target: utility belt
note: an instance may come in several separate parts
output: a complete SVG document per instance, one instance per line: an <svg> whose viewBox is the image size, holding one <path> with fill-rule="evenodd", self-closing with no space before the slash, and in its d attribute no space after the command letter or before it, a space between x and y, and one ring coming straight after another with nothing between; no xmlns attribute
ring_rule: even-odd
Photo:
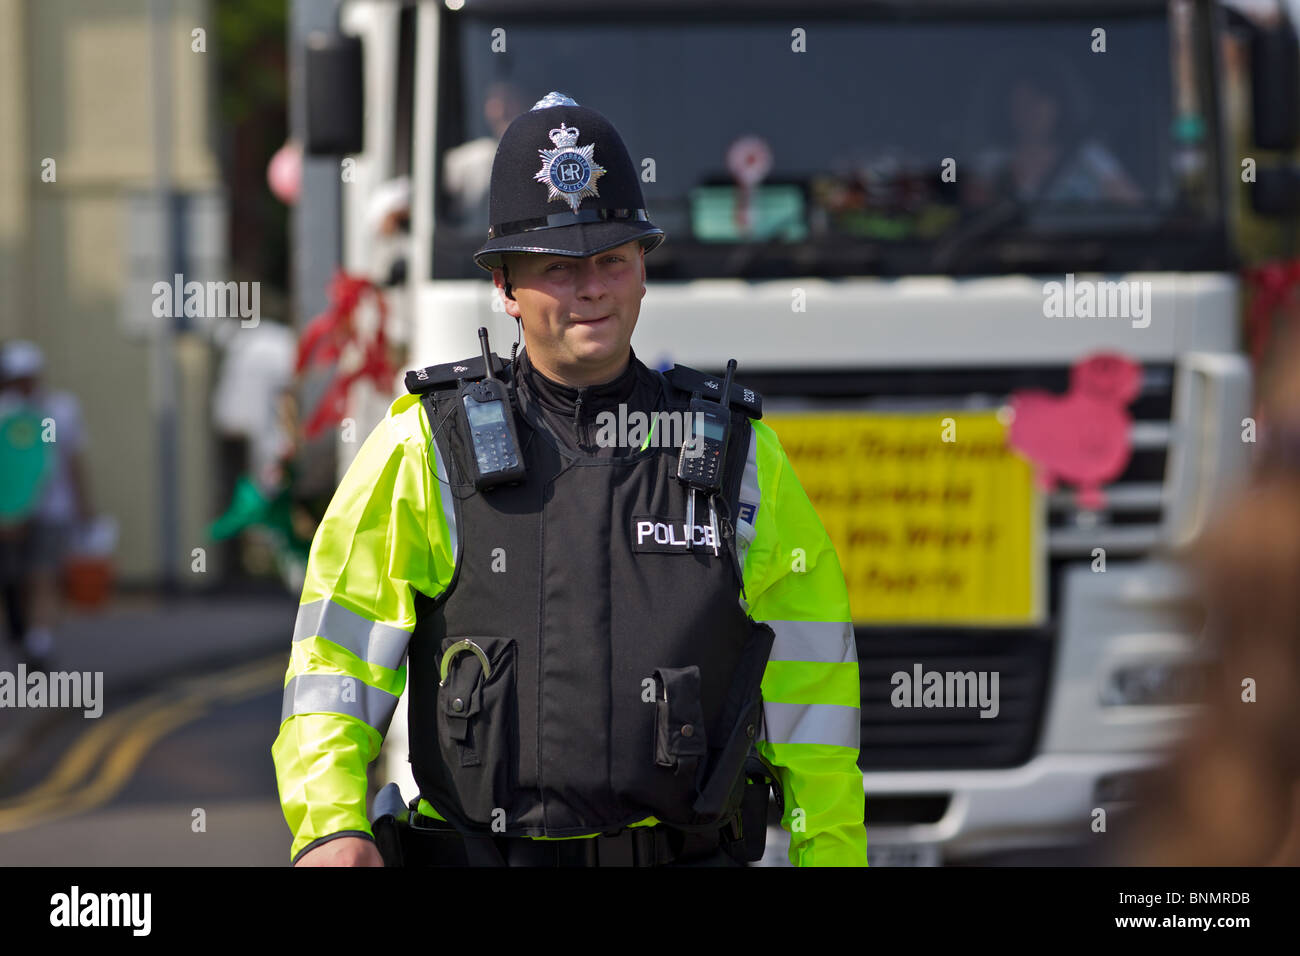
<svg viewBox="0 0 1300 956"><path fill-rule="evenodd" d="M616 833L584 838L552 840L483 835L467 838L445 822L410 812L405 820L394 819L396 846L383 840L376 824L376 838L387 866L510 866L514 867L657 866L715 856L721 850L718 833L688 834L661 826L628 828Z"/></svg>
<svg viewBox="0 0 1300 956"><path fill-rule="evenodd" d="M386 785L375 800L374 837L386 867L462 866L508 866L541 867L708 865L740 866L760 860L765 850L770 793L775 792L781 804L781 789L771 765L752 752L745 766L744 792L735 815L719 829L691 833L664 825L626 828L615 833L579 838L552 840L501 836L479 831L461 831L450 823L418 813L418 797L404 807L396 783Z"/></svg>

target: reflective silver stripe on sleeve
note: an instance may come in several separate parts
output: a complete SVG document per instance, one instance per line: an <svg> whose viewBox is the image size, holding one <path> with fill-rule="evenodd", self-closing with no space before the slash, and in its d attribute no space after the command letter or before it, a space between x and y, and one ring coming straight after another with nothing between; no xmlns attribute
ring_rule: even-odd
<svg viewBox="0 0 1300 956"><path fill-rule="evenodd" d="M774 744L820 744L859 748L861 732L859 707L819 704L811 705L764 702L765 725L762 739Z"/></svg>
<svg viewBox="0 0 1300 956"><path fill-rule="evenodd" d="M368 685L358 678L333 674L302 674L291 679L284 689L281 722L295 715L318 713L337 713L357 718L382 734L386 733L398 702L398 697Z"/></svg>
<svg viewBox="0 0 1300 956"><path fill-rule="evenodd" d="M776 633L769 660L829 663L845 663L857 661L853 624L838 622L766 621Z"/></svg>
<svg viewBox="0 0 1300 956"><path fill-rule="evenodd" d="M435 473L438 480L436 489L449 535L449 545L452 563L455 564L459 556L457 547L458 541L453 497L450 492L450 481L447 469L436 440L433 440L435 459Z"/></svg>
<svg viewBox="0 0 1300 956"><path fill-rule="evenodd" d="M395 670L401 665L412 632L394 626L371 621L327 598L299 606L292 639L295 643L318 635L348 650L365 662Z"/></svg>

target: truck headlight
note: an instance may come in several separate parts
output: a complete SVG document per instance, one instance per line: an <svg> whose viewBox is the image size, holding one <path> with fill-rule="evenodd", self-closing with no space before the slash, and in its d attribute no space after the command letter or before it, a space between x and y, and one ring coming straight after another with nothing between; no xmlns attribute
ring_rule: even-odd
<svg viewBox="0 0 1300 956"><path fill-rule="evenodd" d="M1204 665L1201 661L1150 661L1127 665L1112 671L1102 686L1100 700L1101 706L1164 706L1194 704L1201 700L1204 683Z"/></svg>

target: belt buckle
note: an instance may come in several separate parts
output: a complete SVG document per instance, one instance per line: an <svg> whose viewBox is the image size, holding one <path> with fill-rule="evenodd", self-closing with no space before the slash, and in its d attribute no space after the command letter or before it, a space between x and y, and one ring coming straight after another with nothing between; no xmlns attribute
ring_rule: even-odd
<svg viewBox="0 0 1300 956"><path fill-rule="evenodd" d="M630 827L616 835L602 837L599 866L613 866L652 867L671 861L672 855L666 834L660 826Z"/></svg>
<svg viewBox="0 0 1300 956"><path fill-rule="evenodd" d="M453 835L463 840L462 836L450 822L422 814L417 809L419 797L408 810L407 821L411 829L426 833L442 835Z"/></svg>
<svg viewBox="0 0 1300 956"><path fill-rule="evenodd" d="M603 834L597 838L600 842L598 850L598 865L603 867L610 866L630 867L637 865L636 856L636 846L634 832L630 830L624 830L614 834Z"/></svg>
<svg viewBox="0 0 1300 956"><path fill-rule="evenodd" d="M657 866L667 861L665 834L661 833L661 826L632 828L635 865L639 867L648 867Z"/></svg>
<svg viewBox="0 0 1300 956"><path fill-rule="evenodd" d="M574 840L548 840L525 837L495 837L497 843L504 846L503 854L507 859L510 866L545 867L556 868L593 865L594 855L591 845L596 842L592 838L580 841L588 846L577 847Z"/></svg>
<svg viewBox="0 0 1300 956"><path fill-rule="evenodd" d="M431 832L437 832L443 829L432 825L428 825L422 821L429 821L433 822L434 818L427 817L416 810L410 810L408 816L408 824L413 829Z"/></svg>

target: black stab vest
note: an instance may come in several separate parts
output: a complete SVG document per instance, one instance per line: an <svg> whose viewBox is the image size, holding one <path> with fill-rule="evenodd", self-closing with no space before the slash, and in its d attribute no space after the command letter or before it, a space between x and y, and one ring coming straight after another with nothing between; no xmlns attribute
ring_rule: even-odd
<svg viewBox="0 0 1300 956"><path fill-rule="evenodd" d="M701 543L688 552L684 544L688 489L675 477L679 448L652 446L620 458L575 457L546 431L513 410L528 476L522 484L478 492L472 487L469 446L455 388L424 391L421 398L451 482L439 490L454 497L458 547L454 576L446 592L433 599L416 592L417 623L409 649L409 733L413 774L423 797L458 827L498 834L561 837L613 831L650 816L680 828L708 830L726 825L740 804L744 763L758 734L762 713L760 685L774 636L770 626L750 620L739 602L741 584L729 516L734 518L752 429L743 409L734 409L718 517L719 553ZM662 378L661 410L685 412L689 398ZM694 538L700 542L709 523L708 502L697 492Z"/></svg>

